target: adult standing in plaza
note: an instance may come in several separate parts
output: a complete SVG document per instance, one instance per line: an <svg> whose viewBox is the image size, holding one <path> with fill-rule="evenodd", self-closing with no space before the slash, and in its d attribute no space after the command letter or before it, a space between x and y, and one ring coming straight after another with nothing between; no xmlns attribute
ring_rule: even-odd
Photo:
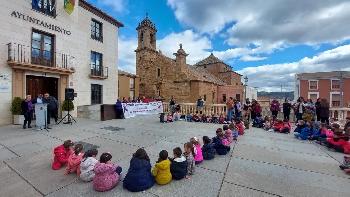
<svg viewBox="0 0 350 197"><path fill-rule="evenodd" d="M58 102L56 98L52 96L49 95L49 93L45 93L44 96L43 103L47 104L47 125L51 124L50 123L50 119L53 118L57 124L58 116ZM49 126L48 128L50 129Z"/></svg>
<svg viewBox="0 0 350 197"><path fill-rule="evenodd" d="M250 98L247 98L243 106L244 117L246 117L249 123L250 120L251 108L251 103L249 99Z"/></svg>
<svg viewBox="0 0 350 197"><path fill-rule="evenodd" d="M242 107L240 101L236 99L234 103L235 115L236 118L240 118L242 114L241 115L242 111Z"/></svg>
<svg viewBox="0 0 350 197"><path fill-rule="evenodd" d="M321 109L321 100L322 99L318 98L315 104L316 112L317 121L321 121L320 111Z"/></svg>
<svg viewBox="0 0 350 197"><path fill-rule="evenodd" d="M275 119L276 119L280 110L280 103L277 101L279 100L273 99L270 105L270 110L274 120Z"/></svg>
<svg viewBox="0 0 350 197"><path fill-rule="evenodd" d="M172 113L175 113L175 107L176 103L173 97L172 96L169 102L169 106Z"/></svg>
<svg viewBox="0 0 350 197"><path fill-rule="evenodd" d="M201 114L202 114L204 107L205 102L204 101L202 97L200 97L197 101L197 111Z"/></svg>
<svg viewBox="0 0 350 197"><path fill-rule="evenodd" d="M327 123L328 126L329 123L329 118L330 110L329 112L330 105L328 101L326 100L328 99L322 98L320 102L319 110L319 114L320 120L322 123Z"/></svg>
<svg viewBox="0 0 350 197"><path fill-rule="evenodd" d="M295 113L297 121L300 120L304 119L303 118L303 116L305 109L304 103L304 99L303 97L299 97L296 104L295 105L294 110L295 108Z"/></svg>
<svg viewBox="0 0 350 197"><path fill-rule="evenodd" d="M284 103L283 104L283 110L284 118L285 120L289 120L290 118L290 114L292 106L290 102L289 102L287 98L286 98Z"/></svg>
<svg viewBox="0 0 350 197"><path fill-rule="evenodd" d="M21 102L22 115L23 113L25 120L24 118L23 129L26 129L28 124L28 128L32 128L31 125L31 121L32 119L34 106L33 105L31 95L27 95L25 100Z"/></svg>
<svg viewBox="0 0 350 197"><path fill-rule="evenodd" d="M234 106L233 107L234 103L233 98L231 97L229 97L228 101L226 103L227 117L227 121L232 121L233 112Z"/></svg>

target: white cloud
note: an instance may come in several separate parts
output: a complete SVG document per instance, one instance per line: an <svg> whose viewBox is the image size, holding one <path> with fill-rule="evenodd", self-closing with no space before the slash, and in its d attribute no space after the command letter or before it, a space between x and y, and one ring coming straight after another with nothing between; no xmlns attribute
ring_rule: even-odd
<svg viewBox="0 0 350 197"><path fill-rule="evenodd" d="M137 47L137 39L135 38L129 38L119 37L119 41L118 45L119 53L118 52L119 58L118 56L119 60L118 69L119 69L132 73L136 73L136 55L134 51Z"/></svg>
<svg viewBox="0 0 350 197"><path fill-rule="evenodd" d="M204 33L216 34L224 30L227 37L227 43L233 46L244 47L250 44L254 44L260 47L256 51L270 53L277 49L283 48L295 44L303 44L316 45L322 43L340 43L350 38L350 2L347 0L328 0L306 1L285 0L282 2L278 0L271 0L267 1L257 0L244 1L236 0L222 0L218 1L208 0L167 0L168 4L174 11L176 18L183 24Z"/></svg>
<svg viewBox="0 0 350 197"><path fill-rule="evenodd" d="M264 65L255 67L248 67L236 72L245 75L247 75L249 79L248 85L254 87L259 87L259 91L263 90L268 91L279 91L282 83L284 90L294 90L295 75L296 73L311 72L317 72L334 71L345 70L350 71L350 45L344 45L321 53L311 58L306 57L297 62L277 64Z"/></svg>
<svg viewBox="0 0 350 197"><path fill-rule="evenodd" d="M175 53L179 48L179 44L182 43L183 45L183 49L190 55L188 56L187 57L187 63L192 64L193 64L206 57L211 53L207 51L212 49L211 41L205 36L201 36L201 35L196 33L191 30L185 30L185 31L177 33L172 33L157 41L157 47L161 50L163 54L167 55L169 57L174 57L173 53Z"/></svg>
<svg viewBox="0 0 350 197"><path fill-rule="evenodd" d="M100 4L104 5L111 8L115 11L120 13L120 12L124 11L126 2L124 1L126 0L97 0L97 3Z"/></svg>
<svg viewBox="0 0 350 197"><path fill-rule="evenodd" d="M252 61L259 61L267 59L267 57L253 56L249 55L245 55L241 57L240 60L243 61L247 62Z"/></svg>

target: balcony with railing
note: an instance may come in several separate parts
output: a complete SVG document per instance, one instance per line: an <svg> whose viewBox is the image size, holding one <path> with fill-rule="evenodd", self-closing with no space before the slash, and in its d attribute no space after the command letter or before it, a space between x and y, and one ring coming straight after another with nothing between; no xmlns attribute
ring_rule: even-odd
<svg viewBox="0 0 350 197"><path fill-rule="evenodd" d="M75 58L73 56L51 50L45 50L33 48L22 44L14 43L7 43L8 51L8 65L15 69L29 70L43 72L61 74L66 74L68 75L75 72L74 67Z"/></svg>
<svg viewBox="0 0 350 197"><path fill-rule="evenodd" d="M91 68L90 78L97 79L107 79L108 77L108 67L93 67L95 68Z"/></svg>

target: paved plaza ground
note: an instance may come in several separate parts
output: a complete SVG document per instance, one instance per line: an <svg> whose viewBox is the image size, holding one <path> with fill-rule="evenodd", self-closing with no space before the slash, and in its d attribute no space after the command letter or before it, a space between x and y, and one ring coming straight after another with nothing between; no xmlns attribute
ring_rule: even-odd
<svg viewBox="0 0 350 197"><path fill-rule="evenodd" d="M150 156L153 165L156 161L159 151L164 149L171 153L173 148L177 146L183 147L183 143L193 136L202 137L203 135L214 136L216 128L222 126L213 124L179 122L168 124L161 124L156 116L142 116L133 119L98 122L90 120L78 119L78 124L54 126L51 132L19 129L19 126L8 126L0 128L0 195L5 197L10 196L18 197L23 196L178 196L310 196L323 196L327 197L350 196L350 177L339 170L338 166L344 155L329 151L322 147L306 141L298 141L290 135L271 133L255 128L246 131L246 135L241 137L229 155L223 156L217 156L213 161L206 161L196 169L196 173L190 180L172 181L168 186L155 186L147 191L139 193L131 193L123 189L122 182L110 192L100 193L94 191L91 183L83 183L74 175L65 176L63 170L57 171L51 170L52 148L60 144L67 139L89 143L99 146L99 154L107 150L113 154L113 161L123 167L124 175L127 170L132 153L139 147L144 147Z"/></svg>

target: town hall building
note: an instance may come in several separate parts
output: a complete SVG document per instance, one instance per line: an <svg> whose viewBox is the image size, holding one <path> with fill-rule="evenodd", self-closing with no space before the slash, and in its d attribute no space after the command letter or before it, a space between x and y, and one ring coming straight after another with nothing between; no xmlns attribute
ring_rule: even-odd
<svg viewBox="0 0 350 197"><path fill-rule="evenodd" d="M194 102L199 98L203 98L208 103L223 103L230 97L242 101L244 92L244 87L241 81L241 75L235 72L230 66L219 59L212 54L194 65L190 65L185 62L188 55L183 48L181 43L178 50L175 54L174 52L175 59L169 58L156 49L156 36L157 30L153 22L147 17L141 21L136 29L138 32L138 46L136 50L136 72L140 79L140 86L139 95L151 98L160 98L168 101L172 97L178 102Z"/></svg>

